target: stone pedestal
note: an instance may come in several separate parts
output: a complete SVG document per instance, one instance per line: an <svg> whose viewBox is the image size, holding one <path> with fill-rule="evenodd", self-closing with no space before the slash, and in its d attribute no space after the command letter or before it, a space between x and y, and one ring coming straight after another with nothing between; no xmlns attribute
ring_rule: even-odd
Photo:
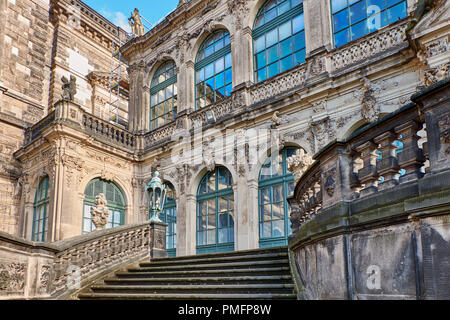
<svg viewBox="0 0 450 320"><path fill-rule="evenodd" d="M166 228L168 224L161 222L150 222L150 259L157 258L163 258L168 256L166 249Z"/></svg>

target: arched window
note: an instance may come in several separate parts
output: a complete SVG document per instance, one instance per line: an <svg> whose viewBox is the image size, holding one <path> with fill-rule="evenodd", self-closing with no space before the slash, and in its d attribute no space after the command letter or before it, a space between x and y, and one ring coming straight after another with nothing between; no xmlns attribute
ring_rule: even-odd
<svg viewBox="0 0 450 320"><path fill-rule="evenodd" d="M83 225L82 230L84 235L96 229L92 222L90 209L92 207L96 207L95 198L98 194L102 193L105 195L110 213L108 218L108 222L105 228L112 228L126 224L125 223L125 199L123 193L117 185L112 182L109 182L98 178L89 182L85 190L85 196L83 210Z"/></svg>
<svg viewBox="0 0 450 320"><path fill-rule="evenodd" d="M305 37L304 26L303 5L302 0L268 0L260 9L255 20L253 33L254 45L254 61L255 81L260 82L305 62Z"/></svg>
<svg viewBox="0 0 450 320"><path fill-rule="evenodd" d="M150 121L150 130L153 130L165 125L175 120L178 105L177 96L177 76L175 68L175 63L172 61L167 61L158 68L153 77L150 90L151 96Z"/></svg>
<svg viewBox="0 0 450 320"><path fill-rule="evenodd" d="M406 0L331 0L331 5L334 41L335 47L341 46L351 41L362 37L387 25L407 17L407 4Z"/></svg>
<svg viewBox="0 0 450 320"><path fill-rule="evenodd" d="M290 209L286 198L293 192L295 187L293 174L287 170L287 159L296 154L297 148L289 147L282 150L278 155L270 157L263 165L259 177L259 203L260 247L282 246L287 244L287 238L291 232L290 228L289 217Z"/></svg>
<svg viewBox="0 0 450 320"><path fill-rule="evenodd" d="M218 30L209 36L201 45L197 55L195 67L196 101L196 109L202 108L230 96L232 88L232 70L231 51L230 34L225 30Z"/></svg>
<svg viewBox="0 0 450 320"><path fill-rule="evenodd" d="M47 241L48 220L49 200L49 196L48 192L49 186L49 177L47 176L40 180L36 193L33 208L34 208L33 213L32 239L32 241L41 242Z"/></svg>
<svg viewBox="0 0 450 320"><path fill-rule="evenodd" d="M232 185L232 178L230 173L225 167L218 167L213 171L207 173L200 182L197 195L197 254L213 252L234 251L234 197Z"/></svg>
<svg viewBox="0 0 450 320"><path fill-rule="evenodd" d="M165 202L164 209L161 214L161 220L169 225L166 229L166 249L170 257L176 256L176 228L177 216L176 197L174 188L172 184L167 183L167 193Z"/></svg>

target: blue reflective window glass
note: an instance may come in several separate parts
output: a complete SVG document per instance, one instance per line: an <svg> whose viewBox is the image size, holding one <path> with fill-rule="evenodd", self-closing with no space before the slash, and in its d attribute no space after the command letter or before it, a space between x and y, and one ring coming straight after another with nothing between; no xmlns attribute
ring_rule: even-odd
<svg viewBox="0 0 450 320"><path fill-rule="evenodd" d="M266 53L265 51L256 55L256 68L259 69L265 66L266 64L266 59L265 55Z"/></svg>
<svg viewBox="0 0 450 320"><path fill-rule="evenodd" d="M260 82L265 80L266 78L267 80L266 69L265 67L264 69L262 69L258 71L257 72L257 82Z"/></svg>
<svg viewBox="0 0 450 320"><path fill-rule="evenodd" d="M278 62L276 62L268 66L268 76L269 78L274 76L280 73L279 65Z"/></svg>
<svg viewBox="0 0 450 320"><path fill-rule="evenodd" d="M351 29L351 37L354 39L359 38L367 34L367 25L366 21L363 21L359 23L352 26Z"/></svg>
<svg viewBox="0 0 450 320"><path fill-rule="evenodd" d="M349 30L347 29L345 29L345 30L335 34L335 44L337 47L345 44L349 42L350 40Z"/></svg>
<svg viewBox="0 0 450 320"><path fill-rule="evenodd" d="M224 74L223 72L215 76L215 88L218 88L223 87L225 83L224 82Z"/></svg>
<svg viewBox="0 0 450 320"><path fill-rule="evenodd" d="M302 32L297 34L293 37L293 47L294 51L296 51L305 47L305 34L306 33Z"/></svg>
<svg viewBox="0 0 450 320"><path fill-rule="evenodd" d="M228 32L224 30L217 30L206 39L200 47L196 61L195 69L197 70L195 83L198 83L204 79L206 79L205 84L205 89L203 92L202 88L197 88L196 93L196 109L202 108L224 98L229 95L228 91L223 87L227 84L225 79L226 75L231 74L232 66L230 36Z"/></svg>
<svg viewBox="0 0 450 320"><path fill-rule="evenodd" d="M366 5L365 0L361 0L350 7L350 23L353 24L365 19L366 19L367 15Z"/></svg>
<svg viewBox="0 0 450 320"><path fill-rule="evenodd" d="M406 3L403 2L399 4L394 6L394 7L387 9L387 14L386 16L387 24L390 24L395 22L405 17L406 17L407 13L406 7Z"/></svg>
<svg viewBox="0 0 450 320"><path fill-rule="evenodd" d="M335 31L339 31L349 26L349 20L348 9L346 9L338 13L334 16L334 29Z"/></svg>
<svg viewBox="0 0 450 320"><path fill-rule="evenodd" d="M259 11L254 24L254 55L255 81L260 82L279 73L289 67L291 68L299 64L301 59L296 60L293 55L296 51L303 50L305 46L304 29L304 16L301 10L303 1L299 0L271 0L263 4ZM281 64L281 60L290 56L290 63L287 58ZM277 12L277 16L274 16L274 12Z"/></svg>
<svg viewBox="0 0 450 320"><path fill-rule="evenodd" d="M305 62L306 54L306 50L302 50L294 54L294 65L298 65L303 63Z"/></svg>
<svg viewBox="0 0 450 320"><path fill-rule="evenodd" d="M292 44L292 39L290 38L286 40L285 40L280 43L280 57L282 58L292 53L291 42Z"/></svg>
<svg viewBox="0 0 450 320"><path fill-rule="evenodd" d="M343 9L347 6L347 0L333 0L331 1L332 7L332 13L335 13Z"/></svg>
<svg viewBox="0 0 450 320"><path fill-rule="evenodd" d="M277 60L278 60L278 46L276 45L267 50L267 63L269 64Z"/></svg>
<svg viewBox="0 0 450 320"><path fill-rule="evenodd" d="M394 23L399 20L407 17L407 5L406 0L331 0L334 40L336 47L343 45L350 41L360 38L367 34L375 31L389 24Z"/></svg>
<svg viewBox="0 0 450 320"><path fill-rule="evenodd" d="M152 95L150 103L150 130L153 130L170 122L173 121L173 114L176 112L175 107L177 104L177 100L176 83L177 79L175 69L175 63L172 61L167 61L158 68L153 77L150 91ZM202 81L203 76L203 72L197 72L198 81Z"/></svg>
<svg viewBox="0 0 450 320"><path fill-rule="evenodd" d="M292 56L288 56L280 61L281 63L280 73L281 72L283 72L292 68L293 66L293 58Z"/></svg>
<svg viewBox="0 0 450 320"><path fill-rule="evenodd" d="M303 14L301 15L296 17L292 20L293 28L293 32L294 34L300 31L304 30L304 16Z"/></svg>

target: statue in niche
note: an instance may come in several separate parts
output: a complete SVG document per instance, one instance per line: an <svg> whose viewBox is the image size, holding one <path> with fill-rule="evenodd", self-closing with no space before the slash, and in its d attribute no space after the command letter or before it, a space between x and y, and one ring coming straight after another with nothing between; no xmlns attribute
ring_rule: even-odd
<svg viewBox="0 0 450 320"><path fill-rule="evenodd" d="M145 34L145 29L141 20L140 13L139 15L139 11L136 7L133 13L132 13L130 18L128 19L129 21L129 23L132 29L133 36L141 36Z"/></svg>
<svg viewBox="0 0 450 320"><path fill-rule="evenodd" d="M70 101L74 101L74 98L77 92L76 87L76 77L72 75L70 77L70 82L64 75L61 79L63 83L62 88L63 90L62 99Z"/></svg>
<svg viewBox="0 0 450 320"><path fill-rule="evenodd" d="M107 206L107 201L105 196L102 192L96 196L95 201L96 207L91 207L90 212L91 210L92 221L96 228L96 230L102 230L107 223L110 212L109 208Z"/></svg>

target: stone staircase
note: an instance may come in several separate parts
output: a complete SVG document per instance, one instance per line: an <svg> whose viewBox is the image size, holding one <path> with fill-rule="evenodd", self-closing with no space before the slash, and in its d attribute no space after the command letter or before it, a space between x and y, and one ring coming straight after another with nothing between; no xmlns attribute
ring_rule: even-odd
<svg viewBox="0 0 450 320"><path fill-rule="evenodd" d="M296 299L293 282L290 272L287 247L279 247L237 252L219 253L171 258L160 258L131 267L123 271L118 271L102 280L96 282L78 294L78 298L83 300L110 299L209 299Z"/></svg>

